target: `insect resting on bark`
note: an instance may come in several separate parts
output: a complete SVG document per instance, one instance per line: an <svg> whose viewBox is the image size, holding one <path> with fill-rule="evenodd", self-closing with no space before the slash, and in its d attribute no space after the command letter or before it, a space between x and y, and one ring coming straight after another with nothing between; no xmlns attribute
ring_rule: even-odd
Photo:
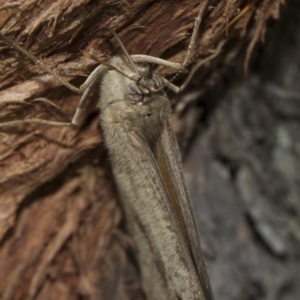
<svg viewBox="0 0 300 300"><path fill-rule="evenodd" d="M76 126L84 111L89 93L101 79L99 106L101 112L100 123L104 133L105 143L109 153L115 178L124 210L127 226L137 245L139 262L143 286L147 299L185 299L214 300L201 247L190 200L184 179L179 151L175 136L171 127L171 108L164 90L165 86L175 92L182 91L191 77L190 75L182 86L178 87L164 78L152 72L149 64L157 64L180 70L189 64L204 10L208 1L202 1L183 65L147 55L129 55L115 32L109 28L123 50L124 56L113 57L108 63L98 66L78 89L56 74L32 54L19 46L1 33L0 37L29 58L71 90L82 95L71 123L35 119L15 120L0 124L0 128L27 123L37 123L55 126ZM198 68L209 60L213 59L218 53L216 52L195 67Z"/></svg>

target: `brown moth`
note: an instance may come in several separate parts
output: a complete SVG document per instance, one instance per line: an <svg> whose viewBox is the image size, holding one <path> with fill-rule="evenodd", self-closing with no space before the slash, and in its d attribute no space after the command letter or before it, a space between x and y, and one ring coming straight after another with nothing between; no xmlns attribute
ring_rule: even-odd
<svg viewBox="0 0 300 300"><path fill-rule="evenodd" d="M214 300L195 222L190 199L186 188L178 146L171 125L171 109L164 88L167 87L178 93L186 84L179 88L160 76L152 72L149 63L159 64L180 70L189 62L204 9L208 1L202 1L189 48L183 65L144 55L129 55L115 33L110 29L123 49L124 57L115 56L107 64L98 66L79 89L73 86L57 75L30 53L17 45L2 34L0 36L11 45L29 57L42 68L57 78L60 82L74 91L83 94L71 123L64 123L35 119L18 120L0 124L0 128L22 123L40 123L58 126L72 126L76 125L84 109L89 91L102 79L99 104L100 112L100 122L104 133L105 143L108 149L114 174L125 215L127 227L137 246L137 253L143 286L147 299ZM209 59L217 55L213 54Z"/></svg>
<svg viewBox="0 0 300 300"><path fill-rule="evenodd" d="M111 66L123 72L110 71L104 76L102 84L110 88L102 88L99 105L101 112L101 124L112 163L113 170L126 216L127 227L136 242L138 249L138 258L143 280L143 286L148 299L213 299L212 293L201 248L190 201L184 179L179 151L175 136L171 127L171 110L169 102L164 90L166 83L164 79L151 71L149 65L137 63L135 71L122 57L114 57L110 62ZM135 76L138 81L131 81Z"/></svg>

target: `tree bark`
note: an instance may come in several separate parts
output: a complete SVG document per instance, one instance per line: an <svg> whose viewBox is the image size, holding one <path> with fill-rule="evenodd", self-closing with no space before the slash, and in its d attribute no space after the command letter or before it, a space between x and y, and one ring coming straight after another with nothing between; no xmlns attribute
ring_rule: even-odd
<svg viewBox="0 0 300 300"><path fill-rule="evenodd" d="M95 91L91 97L90 105L78 129L53 127L39 124L25 124L1 129L0 144L1 177L0 186L0 299L22 299L144 299L139 280L138 267L134 258L135 246L125 231L120 207L98 121L98 114L93 101L99 91ZM173 1L88 1L49 1L25 0L21 1L0 1L0 24L2 33L43 60L44 64L71 83L78 87L99 62L106 62L113 55L120 54L119 47L106 29L108 25L117 32L130 54L147 54L182 63L187 49L199 3L191 0ZM191 65L177 77L176 83L180 85L195 63L223 46L216 59L205 65L180 100L171 95L174 106L174 126L184 150L188 146L199 116L203 117L200 124L208 120L214 123L213 132L224 133L225 140L232 131L231 124L224 128L226 117L236 111L216 94L212 102L203 102L223 73L240 50L247 47L246 65L256 41L264 37L266 21L271 17L278 17L281 0L245 1L210 1L204 15L195 50L196 57ZM80 97L72 92L18 51L1 42L0 106L1 122L30 118L60 121L71 121ZM248 147L233 144L223 149L228 143L218 139L215 143L201 142L201 138L196 152L188 152L187 167L190 161L198 161L201 170L187 171L188 179L191 171L210 182L204 184L218 191L222 181L206 178L198 156L204 153L215 159L207 160L210 169L216 168L219 177L222 166L234 174L236 164L232 164L231 153L239 154L238 159L247 165L256 164L255 159L247 156ZM212 283L217 295L232 295L226 291L233 287L240 299L251 299L241 297L242 283L237 285L218 276L225 267L211 262ZM252 174L252 168L241 168L238 164L238 187L241 193L249 193L250 204L258 192L247 190L263 166L258 166ZM250 4L254 4L235 24L228 27L224 34L218 35L239 12ZM208 226L200 226L201 238L206 241L215 238ZM213 262L223 255L212 251L206 242L206 253ZM160 74L171 78L176 72L164 68L157 68ZM196 213L207 199L208 193L204 193L195 205ZM248 102L237 102L237 106L248 111ZM213 134L207 128L202 138L209 134L209 142L214 141ZM263 106L260 118L268 117L269 113ZM249 221L258 218L249 208ZM191 180L191 192L197 199L200 192L195 192ZM279 242L279 249L274 248L281 256L284 251ZM224 192L230 193L232 188L224 185ZM270 130L267 123L262 140ZM257 130L256 123L247 130ZM240 234L246 231L244 222ZM225 246L231 243L228 239L223 242ZM33 101L41 97L49 100ZM215 146L218 151L211 151Z"/></svg>
<svg viewBox="0 0 300 300"><path fill-rule="evenodd" d="M202 110L202 122L198 122L198 126L186 154L186 176L194 207L211 278L212 284L216 299L230 300L235 299L299 299L300 295L299 279L300 273L299 251L300 247L300 186L299 182L300 168L300 90L299 85L300 75L299 60L300 36L298 30L300 23L300 5L298 0L289 0L282 9L280 22L270 22L265 43L256 47L249 68L249 77L244 77L240 70L245 57L241 56L236 60L235 66L227 70L224 75L213 88L206 91L199 106Z"/></svg>

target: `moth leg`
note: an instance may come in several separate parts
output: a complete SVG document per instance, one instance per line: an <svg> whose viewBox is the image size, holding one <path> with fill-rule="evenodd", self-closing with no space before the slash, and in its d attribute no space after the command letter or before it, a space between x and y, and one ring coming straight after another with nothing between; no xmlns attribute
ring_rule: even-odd
<svg viewBox="0 0 300 300"><path fill-rule="evenodd" d="M60 76L58 75L46 65L31 52L28 50L26 50L10 39L8 38L0 31L0 37L4 40L12 47L16 49L29 58L43 70L54 77L59 81L65 86L71 90L77 93L80 93L80 91L81 90L69 83Z"/></svg>
<svg viewBox="0 0 300 300"><path fill-rule="evenodd" d="M10 39L8 38L0 31L0 37L4 40L12 47L16 49L29 58L43 70L54 77L65 86L75 93L82 94L93 81L100 76L104 69L108 69L107 68L106 66L99 66L91 73L83 84L78 88L68 82L63 78L57 74L53 70L43 63L43 61L37 58L33 53L28 50L25 49Z"/></svg>
<svg viewBox="0 0 300 300"><path fill-rule="evenodd" d="M8 38L0 31L0 37L5 40L8 44L22 53L29 58L41 68L41 69L50 74L70 90L79 94L83 94L80 100L79 104L77 108L74 116L71 122L59 122L39 119L33 118L21 120L16 120L3 123L0 123L0 128L3 128L13 126L20 124L33 123L44 124L54 126L72 126L77 125L81 115L84 110L85 105L91 88L98 80L108 69L108 67L103 65L98 66L88 77L84 83L78 88L68 82L60 76L58 75L33 54L28 50L26 50L13 41ZM36 101L50 102L47 99L47 101L43 98L37 98ZM51 105L55 106L52 102Z"/></svg>
<svg viewBox="0 0 300 300"><path fill-rule="evenodd" d="M21 120L16 120L3 123L0 123L0 128L2 128L28 123L35 123L61 127L67 127L76 126L82 115L90 92L93 86L98 82L101 77L109 68L103 65L100 65L92 72L86 80L80 87L80 89L84 89L84 91L71 122L60 122L38 119L33 118ZM37 100L41 100L46 101L42 98L37 98Z"/></svg>
<svg viewBox="0 0 300 300"><path fill-rule="evenodd" d="M189 64L192 56L193 51L196 41L199 28L200 25L202 20L203 15L208 3L208 0L204 0L200 5L200 6L198 14L195 20L192 36L190 41L186 55L184 60L182 64L182 68L183 68Z"/></svg>
<svg viewBox="0 0 300 300"><path fill-rule="evenodd" d="M181 69L185 67L189 62L191 58L194 46L196 41L197 35L202 19L202 17L208 2L208 0L204 0L200 5L199 13L198 14L196 18L192 35L191 40L189 44L186 56L183 63L181 64L172 62L155 57L146 55L131 55L133 62L144 62L162 65L176 69L180 70Z"/></svg>
<svg viewBox="0 0 300 300"><path fill-rule="evenodd" d="M218 51L213 54L202 60L195 65L192 69L187 77L183 83L180 87L175 85L169 81L167 79L163 78L165 83L167 87L176 93L180 93L181 91L185 89L185 88L188 84L192 78L195 72L202 66L208 62L216 57L219 53L219 51Z"/></svg>
<svg viewBox="0 0 300 300"><path fill-rule="evenodd" d="M40 124L44 124L52 126L61 127L69 127L76 126L84 110L83 107L86 102L89 91L90 93L90 88L93 84L87 88L83 94L81 98L78 106L76 110L73 118L71 122L61 122L46 120L36 118L32 118L20 120L15 120L2 123L0 123L0 128L5 128L21 124L33 124L31 123Z"/></svg>
<svg viewBox="0 0 300 300"><path fill-rule="evenodd" d="M180 70L182 69L182 65L180 63L176 63L172 62L156 57L146 55L138 54L136 55L130 55L131 59L132 57L133 62L140 63L138 62L145 63L149 63L161 65L168 67L174 68L175 69Z"/></svg>
<svg viewBox="0 0 300 300"><path fill-rule="evenodd" d="M84 93L87 88L92 85L101 78L104 74L105 73L110 69L108 66L104 65L99 65L99 66L95 68L92 72L87 78L83 84L79 87L79 90L82 92L80 93Z"/></svg>
<svg viewBox="0 0 300 300"><path fill-rule="evenodd" d="M75 126L77 125L81 117L84 112L85 108L88 98L89 93L96 83L98 83L101 77L108 69L109 68L103 65L97 68L92 72L83 85L81 85L80 88L84 85L85 90L81 98L77 107L74 115L71 122L72 125ZM85 85L87 86L85 88L84 84Z"/></svg>

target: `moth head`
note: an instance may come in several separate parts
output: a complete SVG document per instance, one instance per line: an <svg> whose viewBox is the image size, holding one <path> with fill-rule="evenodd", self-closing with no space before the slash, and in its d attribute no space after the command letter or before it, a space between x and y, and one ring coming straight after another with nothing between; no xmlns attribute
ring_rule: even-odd
<svg viewBox="0 0 300 300"><path fill-rule="evenodd" d="M133 82L129 83L125 88L125 98L131 102L136 104L141 105L145 102L151 101L151 96L155 93L161 93L165 87L165 83L164 79L160 76L152 72L151 64L145 63L140 63L135 65L131 58L120 39L114 30L108 27L108 29L113 35L117 41L121 48L124 54L129 67L134 74L129 76L120 70L110 65L109 66L113 69L122 74L126 77L130 78Z"/></svg>
<svg viewBox="0 0 300 300"><path fill-rule="evenodd" d="M163 78L157 74L153 73L151 73L151 78L144 77L142 76L136 81L137 83L141 88L141 89L145 88L144 89L149 91L149 93L155 93L159 92L163 90L166 84ZM146 91L145 92L146 94Z"/></svg>
<svg viewBox="0 0 300 300"><path fill-rule="evenodd" d="M152 68L152 64L146 63L138 63L136 66L139 76L135 81L142 86L147 87L153 92L155 92L161 90L165 87L165 82L163 78L157 74L153 73Z"/></svg>
<svg viewBox="0 0 300 300"><path fill-rule="evenodd" d="M145 102L151 101L151 96L152 96L158 93L162 93L165 86L165 82L163 78L155 73L151 73L152 77L151 78L143 77L144 76L139 77L136 81L129 83L125 88L125 98L131 102L135 104L143 105L141 104Z"/></svg>

